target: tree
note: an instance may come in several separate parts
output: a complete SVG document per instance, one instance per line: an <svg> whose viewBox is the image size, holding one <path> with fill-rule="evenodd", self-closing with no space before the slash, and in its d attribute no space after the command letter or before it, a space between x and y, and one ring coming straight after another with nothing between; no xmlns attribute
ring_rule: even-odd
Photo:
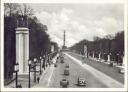
<svg viewBox="0 0 128 92"><path fill-rule="evenodd" d="M93 41L89 41L83 40L75 44L71 47L69 48L72 50L76 50L76 52L83 52L82 46L85 44L87 44L88 48L88 52L91 53L91 56L94 51L96 56L98 56L99 53L101 53L101 58L106 59L107 61L107 56L110 52L111 54L111 59L117 61L116 59L117 55L118 52L119 56L118 58L122 59L120 58L123 56L124 50L124 31L122 31L117 33L116 34L115 36L111 35L106 35L106 36L102 38L95 36Z"/></svg>
<svg viewBox="0 0 128 92"><path fill-rule="evenodd" d="M45 32L48 31L47 26L43 24L41 24L37 18L33 16L31 16L32 14L33 13L31 8L25 4L9 3L5 3L4 6L5 6L4 11L5 9L4 23L4 73L4 78L7 79L12 77L13 73L14 65L16 61L16 43L15 29L17 26L17 20L18 16L27 16L28 22L29 34L29 38L30 50L29 48L30 57L39 57L41 54L42 52L42 55L50 52L50 48L51 42L49 38L49 35Z"/></svg>
<svg viewBox="0 0 128 92"><path fill-rule="evenodd" d="M33 9L29 6L26 4L10 3L5 3L4 6L4 15L7 16L20 15L25 16L29 16L33 15Z"/></svg>
<svg viewBox="0 0 128 92"><path fill-rule="evenodd" d="M33 9L29 6L28 5L23 3L23 4L20 5L19 11L19 15L25 16L29 16L33 15Z"/></svg>
<svg viewBox="0 0 128 92"><path fill-rule="evenodd" d="M4 6L4 15L7 16L11 16L17 14L17 13L19 10L20 5L16 3L5 3Z"/></svg>

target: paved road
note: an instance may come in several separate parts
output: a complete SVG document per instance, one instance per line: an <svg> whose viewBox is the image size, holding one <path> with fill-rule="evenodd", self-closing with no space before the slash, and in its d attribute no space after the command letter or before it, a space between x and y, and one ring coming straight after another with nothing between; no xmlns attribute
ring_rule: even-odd
<svg viewBox="0 0 128 92"><path fill-rule="evenodd" d="M65 63L61 64L63 63L58 63L58 65L59 66L55 67L53 65L50 67L49 68L45 74L44 73L40 80L40 83L34 86L36 88L40 87L41 88L60 88L60 80L64 79L62 78L67 78L65 79L69 80L69 88L80 88L80 86L77 86L77 78L81 75L86 78L87 84L86 88L105 88L112 87L116 88L124 86L119 82L115 80L103 73L98 71L98 70L85 64L83 65L82 65L78 62L82 62L80 61L79 60L75 58L74 57L74 60L72 56L68 54L69 55L65 55L64 58ZM68 64L69 64L70 74L69 76L65 76L64 73L65 65ZM96 76L99 75L100 77ZM89 70L90 68L92 70ZM89 69L87 69L88 67Z"/></svg>
<svg viewBox="0 0 128 92"><path fill-rule="evenodd" d="M66 53L67 56L71 58L79 64L82 65L80 66L87 70L95 77L100 81L106 85L107 87L112 88L120 88L121 87L122 89L123 85L123 84L114 79L102 72L96 69L85 63L83 63L79 60Z"/></svg>
<svg viewBox="0 0 128 92"><path fill-rule="evenodd" d="M69 87L72 88L77 88L81 86L77 86L77 79L79 76L80 75L81 75L86 78L87 82L87 86L86 87L90 88L94 88L94 87L98 88L103 87L108 87L106 86L98 80L96 79L98 78L93 77L93 75L83 68L77 63L72 60L72 59L65 55L65 63L63 64L58 64L58 66L59 67L55 68L52 79L51 80L50 87L56 88L60 87L60 80L64 79L62 78L67 78L65 79L69 80ZM69 66L70 71L70 75L68 76L66 76L62 73L64 73L65 65L68 64L69 64L70 68Z"/></svg>
<svg viewBox="0 0 128 92"><path fill-rule="evenodd" d="M124 81L124 74L118 73L118 68L114 66L115 67L110 67L109 65L102 62L96 62L95 60L89 59L85 59L83 60L80 55L73 53L68 53L72 56L75 57L79 60L82 61L87 64L100 71L103 73L104 73L109 76L122 83L123 85Z"/></svg>

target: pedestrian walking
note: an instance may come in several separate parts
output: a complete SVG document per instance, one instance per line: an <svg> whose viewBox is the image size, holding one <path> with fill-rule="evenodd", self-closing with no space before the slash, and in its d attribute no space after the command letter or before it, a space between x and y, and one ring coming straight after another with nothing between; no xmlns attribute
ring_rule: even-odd
<svg viewBox="0 0 128 92"><path fill-rule="evenodd" d="M43 65L45 71L45 66L46 68L45 63L45 62L44 60Z"/></svg>
<svg viewBox="0 0 128 92"><path fill-rule="evenodd" d="M57 64L59 61L59 57L57 57L56 62Z"/></svg>
<svg viewBox="0 0 128 92"><path fill-rule="evenodd" d="M38 84L39 84L40 78L38 76L37 79Z"/></svg>
<svg viewBox="0 0 128 92"><path fill-rule="evenodd" d="M43 67L45 71L45 65L46 59L44 55L43 60L42 69Z"/></svg>

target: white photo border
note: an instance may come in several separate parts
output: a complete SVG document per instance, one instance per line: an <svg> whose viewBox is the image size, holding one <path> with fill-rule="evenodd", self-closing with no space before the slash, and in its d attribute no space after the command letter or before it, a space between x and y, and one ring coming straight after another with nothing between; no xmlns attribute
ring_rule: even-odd
<svg viewBox="0 0 128 92"><path fill-rule="evenodd" d="M127 91L128 87L127 88L128 84L128 80L127 82L128 78L127 80L128 75L127 70L128 70L127 66L128 68L127 60L128 62L127 50L128 52L127 46L128 48L128 36L127 38L128 32L127 33L128 27L128 12L127 14L128 10L128 5L127 7L128 3L127 0L1 0L1 31L0 33L1 37L0 35L1 42L0 40L1 44L1 54L0 58L1 62L0 61L1 74L0 79L1 77L1 91L8 91L6 92L11 91L117 91L115 92L120 91ZM4 3L90 3L88 4L96 3L100 4L105 3L120 3L124 4L124 24L125 42L124 40L125 44L125 71L126 69L124 76L125 76L124 80L125 80L124 84L124 88L66 88L68 89L60 88L20 88L22 89L18 88L4 88L4 67L3 69L4 65L4 57L3 59L4 55Z"/></svg>

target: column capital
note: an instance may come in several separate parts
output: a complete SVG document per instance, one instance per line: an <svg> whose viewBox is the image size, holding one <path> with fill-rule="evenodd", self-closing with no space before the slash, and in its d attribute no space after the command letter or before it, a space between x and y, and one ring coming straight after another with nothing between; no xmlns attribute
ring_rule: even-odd
<svg viewBox="0 0 128 92"><path fill-rule="evenodd" d="M19 27L14 30L16 30L16 34L29 34L29 29L25 27Z"/></svg>
<svg viewBox="0 0 128 92"><path fill-rule="evenodd" d="M25 27L19 27L14 30L18 31L29 31L29 29Z"/></svg>

